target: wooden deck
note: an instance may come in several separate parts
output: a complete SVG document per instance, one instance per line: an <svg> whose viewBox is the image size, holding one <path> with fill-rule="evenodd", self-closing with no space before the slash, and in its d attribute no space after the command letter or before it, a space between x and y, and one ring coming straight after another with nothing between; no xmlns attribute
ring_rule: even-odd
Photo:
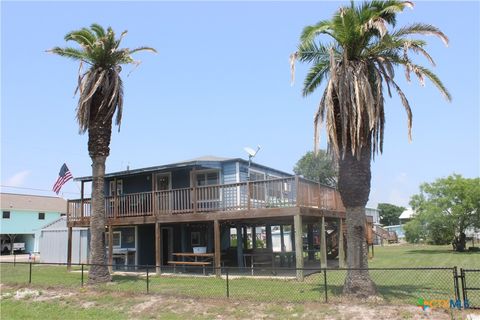
<svg viewBox="0 0 480 320"><path fill-rule="evenodd" d="M280 216L290 216L298 214L309 216L321 215L335 217L344 217L345 210L339 194L335 189L298 177L286 178L188 188L127 194L111 197L105 197L105 212L108 224L115 225L123 225L162 222L177 222L219 220L250 219ZM89 225L91 211L91 199L68 200L67 219L69 227Z"/></svg>

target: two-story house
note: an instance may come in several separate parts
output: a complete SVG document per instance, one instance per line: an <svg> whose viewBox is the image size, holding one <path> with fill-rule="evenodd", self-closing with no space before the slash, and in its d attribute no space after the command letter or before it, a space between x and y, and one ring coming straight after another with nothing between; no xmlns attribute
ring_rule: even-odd
<svg viewBox="0 0 480 320"><path fill-rule="evenodd" d="M0 193L0 203L1 209L0 230L2 241L25 243L25 252L37 252L39 249L39 231L43 226L56 220L66 214L67 206L67 201L62 198L45 196L4 193Z"/></svg>
<svg viewBox="0 0 480 320"><path fill-rule="evenodd" d="M241 267L252 262L251 252L261 248L272 251L272 226L279 226L284 240L283 226L288 226L297 267L303 267L303 234L307 235L307 242L312 248L313 240L312 225L325 222L325 218L334 225L341 226L338 220L344 218L344 209L338 192L334 189L276 169L238 158L223 158L208 156L171 164L105 174L105 203L108 232L108 249L110 262L123 257L122 262L130 264L155 265L160 268L186 258L181 254L203 252L212 257L213 266L219 266L224 263ZM85 198L82 191L82 198L68 201L68 228L89 226L90 209L90 198ZM82 183L82 190L85 183L91 181L91 177L75 178ZM264 230L265 234L260 239L253 230Z"/></svg>

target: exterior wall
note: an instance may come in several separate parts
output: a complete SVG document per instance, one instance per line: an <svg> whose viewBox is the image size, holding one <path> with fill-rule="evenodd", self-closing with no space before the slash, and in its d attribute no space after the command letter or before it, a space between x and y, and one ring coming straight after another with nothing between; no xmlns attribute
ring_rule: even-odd
<svg viewBox="0 0 480 320"><path fill-rule="evenodd" d="M40 261L48 263L67 263L68 230L65 227L64 229L46 229L41 231L39 241ZM88 230L84 228L74 228L72 232L72 263L88 263Z"/></svg>
<svg viewBox="0 0 480 320"><path fill-rule="evenodd" d="M380 214L379 210L378 210L374 208L366 208L366 214L367 216L371 216L373 219L373 223L375 224L379 224L380 222Z"/></svg>
<svg viewBox="0 0 480 320"><path fill-rule="evenodd" d="M228 162L223 164L222 172L223 180L223 184L237 183L237 162Z"/></svg>
<svg viewBox="0 0 480 320"><path fill-rule="evenodd" d="M54 221L60 218L61 214L57 212L45 212L45 219L39 220L39 213L44 211L24 211L12 209L13 210L1 210L4 211L10 211L10 219L3 219L3 215L0 219L0 229L2 234L34 234L35 230L39 229L45 225Z"/></svg>
<svg viewBox="0 0 480 320"><path fill-rule="evenodd" d="M60 218L61 214L58 212L45 212L45 219L39 219L39 213L44 211L29 211L17 210L11 209L13 210L2 210L2 216L0 216L0 230L1 234L16 234L14 242L21 243L25 243L25 252L39 252L39 231L43 226ZM3 211L10 211L10 219L4 219L3 217Z"/></svg>

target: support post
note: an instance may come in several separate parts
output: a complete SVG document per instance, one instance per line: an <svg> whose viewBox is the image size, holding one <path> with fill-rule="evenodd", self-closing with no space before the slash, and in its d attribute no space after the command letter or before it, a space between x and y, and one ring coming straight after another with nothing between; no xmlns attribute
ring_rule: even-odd
<svg viewBox="0 0 480 320"><path fill-rule="evenodd" d="M339 268L345 268L346 264L345 253L344 241L344 237L343 222L341 218L338 219L339 225L339 229L338 227L339 232L338 243L338 254L339 264Z"/></svg>
<svg viewBox="0 0 480 320"><path fill-rule="evenodd" d="M214 220L214 257L215 273L217 277L221 277L221 268L220 270L221 264L221 243L220 238L221 240L220 229L220 224L218 220Z"/></svg>
<svg viewBox="0 0 480 320"><path fill-rule="evenodd" d="M283 225L280 225L280 233L281 251L280 262L281 266L283 266L285 261L285 252L286 250L284 238L284 230Z"/></svg>
<svg viewBox="0 0 480 320"><path fill-rule="evenodd" d="M272 250L273 249L272 240L271 225L266 225L266 248L270 250Z"/></svg>
<svg viewBox="0 0 480 320"><path fill-rule="evenodd" d="M156 272L159 276L161 273L161 227L160 223L156 222L155 225L155 243L156 263Z"/></svg>
<svg viewBox="0 0 480 320"><path fill-rule="evenodd" d="M307 233L308 251L308 259L309 261L313 261L315 257L314 245L313 232L313 226L312 224L308 224L307 227Z"/></svg>
<svg viewBox="0 0 480 320"><path fill-rule="evenodd" d="M237 263L239 268L241 268L244 266L243 261L243 245L242 232L242 228L239 226L236 227L237 233Z"/></svg>
<svg viewBox="0 0 480 320"><path fill-rule="evenodd" d="M109 243L108 248L108 264L109 272L112 273L113 257L113 229L112 225L109 225L108 230Z"/></svg>
<svg viewBox="0 0 480 320"><path fill-rule="evenodd" d="M257 247L256 242L257 238L256 240L256 227L254 224L251 228L252 238L252 249L255 249Z"/></svg>
<svg viewBox="0 0 480 320"><path fill-rule="evenodd" d="M302 233L303 235L302 228L302 217L298 214L297 213L294 217L295 240L295 248L296 262L297 276L297 280L302 281L303 281L304 277L304 273L303 269L304 265L303 256L303 248Z"/></svg>
<svg viewBox="0 0 480 320"><path fill-rule="evenodd" d="M68 234L67 253L67 270L70 271L71 271L72 255L72 227L68 227ZM13 242L12 243L13 245Z"/></svg>
<svg viewBox="0 0 480 320"><path fill-rule="evenodd" d="M245 227L247 226L243 227L243 247L244 249L248 249L248 236L247 227Z"/></svg>
<svg viewBox="0 0 480 320"><path fill-rule="evenodd" d="M325 221L325 217L322 216L320 226L320 258L321 268L327 268L327 257L326 238Z"/></svg>

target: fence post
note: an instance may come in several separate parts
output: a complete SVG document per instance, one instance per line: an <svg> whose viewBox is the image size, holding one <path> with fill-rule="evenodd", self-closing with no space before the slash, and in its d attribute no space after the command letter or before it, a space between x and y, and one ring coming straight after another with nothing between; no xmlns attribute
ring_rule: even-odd
<svg viewBox="0 0 480 320"><path fill-rule="evenodd" d="M31 284L32 278L32 264L30 261L29 266L29 284Z"/></svg>
<svg viewBox="0 0 480 320"><path fill-rule="evenodd" d="M229 298L229 277L228 266L226 269L226 297Z"/></svg>
<svg viewBox="0 0 480 320"><path fill-rule="evenodd" d="M14 258L14 268L16 264L16 254L17 253L13 252Z"/></svg>
<svg viewBox="0 0 480 320"><path fill-rule="evenodd" d="M454 265L453 270L454 286L455 294L454 292L456 301L460 300L460 293L459 289L458 276L457 267L455 266Z"/></svg>
<svg viewBox="0 0 480 320"><path fill-rule="evenodd" d="M81 267L81 285L83 288L84 282L84 265L82 262Z"/></svg>
<svg viewBox="0 0 480 320"><path fill-rule="evenodd" d="M328 303L327 281L327 270L328 269L324 268L324 289L325 299L325 303Z"/></svg>
<svg viewBox="0 0 480 320"><path fill-rule="evenodd" d="M147 264L146 269L146 280L147 278L146 287L146 291L148 295L149 291L149 267Z"/></svg>

